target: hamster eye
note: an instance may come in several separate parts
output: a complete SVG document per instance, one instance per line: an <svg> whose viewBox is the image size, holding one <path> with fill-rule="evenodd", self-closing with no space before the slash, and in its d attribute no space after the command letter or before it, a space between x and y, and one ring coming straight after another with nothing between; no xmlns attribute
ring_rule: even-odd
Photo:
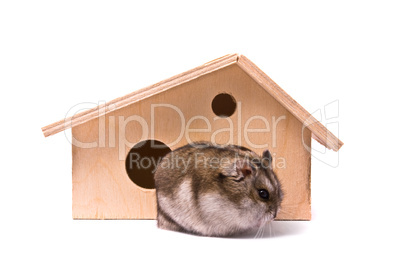
<svg viewBox="0 0 402 269"><path fill-rule="evenodd" d="M264 199L267 200L269 199L269 195L268 191L264 189L260 189L259 191L258 189L259 196Z"/></svg>

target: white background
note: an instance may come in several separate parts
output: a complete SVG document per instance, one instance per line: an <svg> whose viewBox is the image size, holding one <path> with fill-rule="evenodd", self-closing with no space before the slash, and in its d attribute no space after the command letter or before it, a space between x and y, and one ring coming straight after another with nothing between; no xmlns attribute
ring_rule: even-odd
<svg viewBox="0 0 402 269"><path fill-rule="evenodd" d="M0 183L0 268L23 268L27 267L56 268L62 265L68 268L167 268L169 264L179 267L203 267L214 265L223 268L312 268L379 266L383 268L401 268L401 149L400 93L402 89L402 66L401 7L397 1L282 1L278 3L245 1L220 3L205 1L197 3L169 1L0 1L1 168ZM244 238L228 239L199 237L158 230L155 221L72 221L71 216L71 147L62 133L45 139L40 128L63 118L71 106L84 102L111 100L229 53L241 53L249 58L311 113L339 99L339 129L334 125L329 126L345 144L338 154L326 151L327 158L340 160L336 169L314 158L312 165L312 222L276 222L270 235L268 228L263 239ZM324 149L315 143L317 149Z"/></svg>

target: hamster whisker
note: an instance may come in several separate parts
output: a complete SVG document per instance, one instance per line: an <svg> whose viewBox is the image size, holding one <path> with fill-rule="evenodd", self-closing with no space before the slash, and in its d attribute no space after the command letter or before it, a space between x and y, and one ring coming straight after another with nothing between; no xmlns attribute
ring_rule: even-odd
<svg viewBox="0 0 402 269"><path fill-rule="evenodd" d="M272 238L272 222L269 222L269 228L270 238Z"/></svg>
<svg viewBox="0 0 402 269"><path fill-rule="evenodd" d="M257 232L254 238L259 238L260 233L261 229L261 227L259 227Z"/></svg>
<svg viewBox="0 0 402 269"><path fill-rule="evenodd" d="M259 230L260 232L260 226L257 230L257 232L254 237L254 239L258 238Z"/></svg>
<svg viewBox="0 0 402 269"><path fill-rule="evenodd" d="M294 212L298 210L294 209L281 209L279 212L287 214L291 214L296 213Z"/></svg>
<svg viewBox="0 0 402 269"><path fill-rule="evenodd" d="M261 232L259 238L263 238L265 234L266 224L268 223L265 223L262 227Z"/></svg>
<svg viewBox="0 0 402 269"><path fill-rule="evenodd" d="M297 207L300 205L292 205L286 204L288 205L282 205L281 208L292 207Z"/></svg>
<svg viewBox="0 0 402 269"><path fill-rule="evenodd" d="M266 222L262 222L262 224L260 225L254 238L262 238L263 236Z"/></svg>
<svg viewBox="0 0 402 269"><path fill-rule="evenodd" d="M285 209L286 210L282 209L279 211L282 213L293 213L291 212L290 211Z"/></svg>
<svg viewBox="0 0 402 269"><path fill-rule="evenodd" d="M262 227L261 225L258 229L256 234L254 238L259 238L259 235L261 231Z"/></svg>
<svg viewBox="0 0 402 269"><path fill-rule="evenodd" d="M261 231L259 237L259 238L263 238L265 230L266 225L264 225L266 224L262 225Z"/></svg>
<svg viewBox="0 0 402 269"><path fill-rule="evenodd" d="M273 222L270 222L270 231L272 228L273 237L277 237L276 236L275 230L273 226Z"/></svg>
<svg viewBox="0 0 402 269"><path fill-rule="evenodd" d="M295 213L296 212L300 209L299 208L295 206L296 207L285 207L280 209L279 212Z"/></svg>

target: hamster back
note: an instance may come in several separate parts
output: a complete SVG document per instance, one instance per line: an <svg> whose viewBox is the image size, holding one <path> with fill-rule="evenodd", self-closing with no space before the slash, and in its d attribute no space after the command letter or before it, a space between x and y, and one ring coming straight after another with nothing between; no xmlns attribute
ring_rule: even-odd
<svg viewBox="0 0 402 269"><path fill-rule="evenodd" d="M226 236L244 232L250 229L257 228L274 219L278 213L283 196L280 183L272 169L272 157L267 149L261 156L246 148L234 145L220 146L205 142L199 142L179 148L165 156L158 165L155 174L155 182L158 208L157 221L159 228L208 236Z"/></svg>

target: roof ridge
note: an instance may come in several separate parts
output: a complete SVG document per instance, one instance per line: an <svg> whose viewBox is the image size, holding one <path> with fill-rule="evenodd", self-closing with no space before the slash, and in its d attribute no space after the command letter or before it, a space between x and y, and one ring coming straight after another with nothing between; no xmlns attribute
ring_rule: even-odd
<svg viewBox="0 0 402 269"><path fill-rule="evenodd" d="M41 129L45 137L49 136L81 124L105 114L111 112L106 109L111 106L116 110L157 94L165 91L178 85L192 80L212 72L223 68L229 65L237 63L239 58L238 54L229 54L187 71L138 90L132 92L124 96L112 100L106 103L79 113L71 117L67 118L46 126Z"/></svg>
<svg viewBox="0 0 402 269"><path fill-rule="evenodd" d="M342 147L343 143L323 125L298 103L267 75L246 57L242 55L239 58L238 65L249 75L276 100L290 112L312 132L313 138L323 145L330 149L337 151Z"/></svg>
<svg viewBox="0 0 402 269"><path fill-rule="evenodd" d="M154 84L132 92L124 96L115 99L91 109L86 110L68 118L59 121L42 128L45 137L49 136L89 121L110 112L107 108L111 107L115 110L122 108L177 86L233 64L236 64L261 86L265 90L309 129L312 133L312 137L327 148L337 151L342 147L343 143L323 125L298 103L268 76L244 55L236 54L229 54L211 61L197 67Z"/></svg>

